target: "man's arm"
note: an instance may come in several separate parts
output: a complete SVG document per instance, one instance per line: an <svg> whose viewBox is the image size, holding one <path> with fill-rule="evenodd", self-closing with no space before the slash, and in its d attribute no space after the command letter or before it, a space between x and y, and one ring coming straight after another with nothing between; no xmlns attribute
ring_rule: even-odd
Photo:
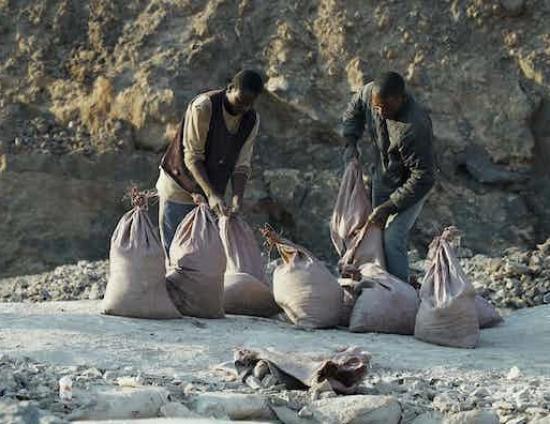
<svg viewBox="0 0 550 424"><path fill-rule="evenodd" d="M205 161L205 148L211 115L211 102L209 98L205 97L199 97L189 107L186 114L184 133L185 153L185 163L190 172L207 197L210 205L212 209L216 209L220 213L225 214L225 206L222 198L215 192L206 172Z"/></svg>
<svg viewBox="0 0 550 424"><path fill-rule="evenodd" d="M343 126L343 134L345 142L344 160L348 161L353 157L358 157L357 142L363 134L365 126L365 116L366 108L364 96L365 88L355 94L348 104L343 116L342 122Z"/></svg>
<svg viewBox="0 0 550 424"><path fill-rule="evenodd" d="M433 186L435 181L434 163L432 145L433 133L432 135L431 124L429 127L417 133L413 132L405 136L401 144L399 149L404 166L409 170L409 176L402 186L397 189L390 195L390 199L395 206L396 211L401 211L406 209L415 204L425 196Z"/></svg>
<svg viewBox="0 0 550 424"><path fill-rule="evenodd" d="M259 114L256 114L256 122L254 127L241 149L232 177L232 191L233 195L232 204L233 211L238 212L242 206L246 185L251 172L251 165L255 142L259 127L260 121Z"/></svg>

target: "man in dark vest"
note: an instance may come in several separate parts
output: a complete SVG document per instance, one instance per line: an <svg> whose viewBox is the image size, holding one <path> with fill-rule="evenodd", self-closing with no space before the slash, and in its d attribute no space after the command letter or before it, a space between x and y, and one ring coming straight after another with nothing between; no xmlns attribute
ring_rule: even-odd
<svg viewBox="0 0 550 424"><path fill-rule="evenodd" d="M226 89L206 92L194 98L189 104L175 137L169 146L161 162L159 178L156 185L160 200L160 226L162 242L167 255L177 227L183 219L194 207L192 194L201 194L205 196L211 208L220 215L236 212L241 208L246 184L250 173L253 148L259 125L259 116L253 108L254 102L263 90L263 82L261 76L253 71L245 70L237 73ZM232 181L232 207L225 206L224 195L229 181Z"/></svg>
<svg viewBox="0 0 550 424"><path fill-rule="evenodd" d="M369 219L372 224L384 229L384 247L388 271L406 282L409 278L408 247L409 233L423 206L428 194L434 183L434 164L432 146L433 133L431 120L428 114L405 89L403 78L395 72L388 72L381 75L374 81L365 85L361 91L354 95L343 116L343 134L346 141L343 158L346 162L359 155L357 144L365 130L374 147L373 167L371 171L372 181L372 200L374 209Z"/></svg>

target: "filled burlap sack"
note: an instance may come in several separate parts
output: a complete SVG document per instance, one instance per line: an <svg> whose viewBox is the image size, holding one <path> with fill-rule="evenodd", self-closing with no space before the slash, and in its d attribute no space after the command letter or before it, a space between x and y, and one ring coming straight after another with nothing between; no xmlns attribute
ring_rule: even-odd
<svg viewBox="0 0 550 424"><path fill-rule="evenodd" d="M476 295L475 300L476 307L478 315L479 325L481 329L493 327L497 325L503 321L503 319L494 306L488 301L480 295Z"/></svg>
<svg viewBox="0 0 550 424"><path fill-rule="evenodd" d="M360 292L359 286L361 282L360 281L356 281L351 278L339 278L338 281L342 290L342 302L340 318L339 322L339 326L348 328L352 312Z"/></svg>
<svg viewBox="0 0 550 424"><path fill-rule="evenodd" d="M299 327L308 328L326 328L338 325L340 319L342 302L342 291L336 278L331 274L323 263L315 258L309 251L287 240L281 239L273 230L267 229L262 232L270 245L276 247L283 261L275 270L273 276L273 288L275 300L292 322Z"/></svg>
<svg viewBox="0 0 550 424"><path fill-rule="evenodd" d="M358 159L353 159L346 167L332 215L330 229L331 238L336 250L341 258L341 262L345 264L352 264L358 267L366 263L377 263L380 267L385 267L382 230L372 225L367 226L367 220L372 210L372 206L368 192L363 181L363 175Z"/></svg>
<svg viewBox="0 0 550 424"><path fill-rule="evenodd" d="M420 293L421 302L416 320L415 337L424 341L439 345L464 348L473 348L477 346L479 341L479 327L478 314L475 301L476 293L468 278L462 269L450 243L457 234L456 228L446 228L441 236L436 238L430 246L429 256L430 266L421 286Z"/></svg>
<svg viewBox="0 0 550 424"><path fill-rule="evenodd" d="M168 292L173 302L181 314L191 316L206 318L224 318L223 299L223 282L226 263L225 254L219 233L219 229L214 216L208 205L203 199L196 197L197 207L185 217L178 227L170 248L170 263L166 278Z"/></svg>
<svg viewBox="0 0 550 424"><path fill-rule="evenodd" d="M134 188L131 193L132 201L134 208L121 218L111 238L109 260L109 273L108 282L102 305L103 313L113 315L141 318L161 319L180 318L181 316L170 299L166 289L164 256L159 234L149 219L147 208L147 203L152 194L148 193L140 193Z"/></svg>
<svg viewBox="0 0 550 424"><path fill-rule="evenodd" d="M225 313L269 317L275 315L280 312L280 307L276 304L270 287L266 282L265 263L261 255L260 249L251 228L240 216L220 217L219 223L220 235L226 256L227 263L224 278L224 309Z"/></svg>
<svg viewBox="0 0 550 424"><path fill-rule="evenodd" d="M367 264L361 267L362 281L355 287L361 292L355 303L349 321L349 330L353 332L374 332L410 335L414 334L415 322L419 301L417 293L413 287L387 272L376 264Z"/></svg>

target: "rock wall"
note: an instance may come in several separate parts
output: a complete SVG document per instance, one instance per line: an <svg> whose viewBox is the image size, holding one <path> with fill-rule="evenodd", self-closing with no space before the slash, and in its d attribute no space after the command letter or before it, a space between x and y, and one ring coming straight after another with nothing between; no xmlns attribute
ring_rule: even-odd
<svg viewBox="0 0 550 424"><path fill-rule="evenodd" d="M248 214L255 225L268 221L325 259L334 259L328 236L328 219L339 181L339 119L351 94L381 70L394 69L405 75L412 93L432 111L440 178L413 234L413 242L420 250L444 225L455 224L464 231L464 244L476 252L495 254L512 245L531 247L547 238L550 228L548 181L550 94L550 36L546 25L550 18L550 4L543 0L452 0L445 1L283 0L267 2L259 0L135 0L112 2L105 0L0 0L0 153L4 153L0 177L1 239L0 274L26 273L80 258L106 257L108 236L123 208L118 201L131 177L146 185L154 183L158 154L133 151L160 152L173 134L187 102L200 90L222 86L240 67L252 67L265 71L269 91L258 106L263 120L256 154L254 176L249 192ZM58 169L70 166L97 177L64 176Z"/></svg>

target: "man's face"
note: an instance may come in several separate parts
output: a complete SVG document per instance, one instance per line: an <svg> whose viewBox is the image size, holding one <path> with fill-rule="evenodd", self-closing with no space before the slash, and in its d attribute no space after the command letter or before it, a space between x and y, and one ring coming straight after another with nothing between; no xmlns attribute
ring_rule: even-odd
<svg viewBox="0 0 550 424"><path fill-rule="evenodd" d="M250 92L232 87L231 86L227 92L227 98L231 106L232 110L235 114L242 114L246 112L252 108L258 96L256 93Z"/></svg>
<svg viewBox="0 0 550 424"><path fill-rule="evenodd" d="M372 98L372 106L381 117L385 119L391 119L395 117L400 109L403 102L403 98L399 96L393 97L382 98L379 93L374 92Z"/></svg>

